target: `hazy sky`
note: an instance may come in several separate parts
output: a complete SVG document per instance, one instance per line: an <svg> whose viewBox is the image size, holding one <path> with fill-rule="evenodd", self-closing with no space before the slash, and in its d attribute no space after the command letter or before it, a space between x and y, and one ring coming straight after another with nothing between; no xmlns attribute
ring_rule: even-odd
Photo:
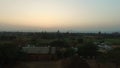
<svg viewBox="0 0 120 68"><path fill-rule="evenodd" d="M0 0L0 31L40 31L44 30L49 31L58 31L56 30L65 31L69 31L86 32L99 32L97 31L110 32L119 31L120 33L120 0Z"/></svg>

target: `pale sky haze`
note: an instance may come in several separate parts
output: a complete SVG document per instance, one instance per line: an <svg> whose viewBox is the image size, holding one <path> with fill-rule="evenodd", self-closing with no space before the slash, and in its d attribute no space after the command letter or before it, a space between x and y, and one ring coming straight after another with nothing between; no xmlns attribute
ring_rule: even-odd
<svg viewBox="0 0 120 68"><path fill-rule="evenodd" d="M120 32L120 0L0 0L0 31L45 31L58 31L56 30L64 31L89 32L95 32L99 31L108 32L116 32L116 31Z"/></svg>

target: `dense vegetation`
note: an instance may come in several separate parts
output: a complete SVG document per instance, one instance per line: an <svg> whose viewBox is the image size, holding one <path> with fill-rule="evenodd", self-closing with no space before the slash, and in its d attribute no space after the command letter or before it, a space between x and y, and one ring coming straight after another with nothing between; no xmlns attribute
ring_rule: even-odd
<svg viewBox="0 0 120 68"><path fill-rule="evenodd" d="M0 32L0 66L4 66L5 64L9 64L11 65L16 63L17 61L24 60L26 54L22 52L21 47L24 46L30 45L39 46L46 46L57 47L58 49L56 55L57 58L60 59L71 57L76 54L78 55L83 57L81 58L85 58L85 59L89 57L89 58L93 58L93 57L97 60L102 60L107 59L105 60L116 64L116 68L117 68L120 62L117 61L120 60L119 54L120 56L120 49L114 49L104 53L98 51L99 47L97 46L99 43L105 43L112 46L112 45L116 45L119 46L120 44L120 34L114 34L116 33L111 34L101 33L70 33L68 32L64 33L60 33L59 31L57 32L53 32L49 33L45 32L38 32L34 33L30 32ZM100 42L96 44L93 43L98 42ZM118 56L118 57L116 56L117 54ZM77 48L79 49L74 49Z"/></svg>

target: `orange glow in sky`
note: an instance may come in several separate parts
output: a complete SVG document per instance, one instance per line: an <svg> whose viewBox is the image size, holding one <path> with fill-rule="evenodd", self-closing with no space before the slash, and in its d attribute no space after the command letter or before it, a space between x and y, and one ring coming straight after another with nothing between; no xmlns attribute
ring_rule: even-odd
<svg viewBox="0 0 120 68"><path fill-rule="evenodd" d="M38 30L39 32L39 28L41 29L40 31L46 29L56 30L66 30L85 31L97 31L101 30L106 31L118 31L119 26L117 25L120 25L120 4L120 0L82 0L0 0L0 31L4 31L11 30L11 31L15 29L19 31L20 30L26 31L29 30ZM108 27L109 26L111 27ZM112 29L114 30L111 30Z"/></svg>

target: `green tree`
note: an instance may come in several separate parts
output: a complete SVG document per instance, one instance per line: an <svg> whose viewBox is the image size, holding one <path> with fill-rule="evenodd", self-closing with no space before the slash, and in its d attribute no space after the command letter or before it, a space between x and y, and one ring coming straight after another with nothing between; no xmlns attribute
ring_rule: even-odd
<svg viewBox="0 0 120 68"><path fill-rule="evenodd" d="M77 41L81 44L83 44L84 40L81 38L77 39Z"/></svg>
<svg viewBox="0 0 120 68"><path fill-rule="evenodd" d="M118 67L120 63L120 48L114 48L114 49L108 52L106 58L108 62L110 62L114 63L116 67L114 68L118 68Z"/></svg>
<svg viewBox="0 0 120 68"><path fill-rule="evenodd" d="M66 41L62 40L58 40L51 42L50 45L56 47L68 47L68 43Z"/></svg>
<svg viewBox="0 0 120 68"><path fill-rule="evenodd" d="M95 56L96 57L98 53L98 47L91 42L87 43L78 47L78 52L80 56L85 56L83 57L92 56L90 57Z"/></svg>
<svg viewBox="0 0 120 68"><path fill-rule="evenodd" d="M62 40L57 40L50 43L50 45L54 47L57 47L56 55L58 59L64 58L65 57L64 54L67 46L68 47L69 47L67 43L68 42L66 42Z"/></svg>
<svg viewBox="0 0 120 68"><path fill-rule="evenodd" d="M101 64L102 64L106 63L107 59L106 58L107 53L99 52L98 53L98 54L95 60L96 60L96 65L97 63L98 68L101 68Z"/></svg>
<svg viewBox="0 0 120 68"><path fill-rule="evenodd" d="M74 55L75 54L75 50L72 48L67 48L64 54L65 57L70 57Z"/></svg>
<svg viewBox="0 0 120 68"><path fill-rule="evenodd" d="M2 43L4 44L0 44L0 63L3 67L4 66L7 64L7 65L11 65L11 66L15 64L17 61L18 60L22 60L24 56L24 54L21 50L21 48L20 48L14 44L12 43Z"/></svg>

